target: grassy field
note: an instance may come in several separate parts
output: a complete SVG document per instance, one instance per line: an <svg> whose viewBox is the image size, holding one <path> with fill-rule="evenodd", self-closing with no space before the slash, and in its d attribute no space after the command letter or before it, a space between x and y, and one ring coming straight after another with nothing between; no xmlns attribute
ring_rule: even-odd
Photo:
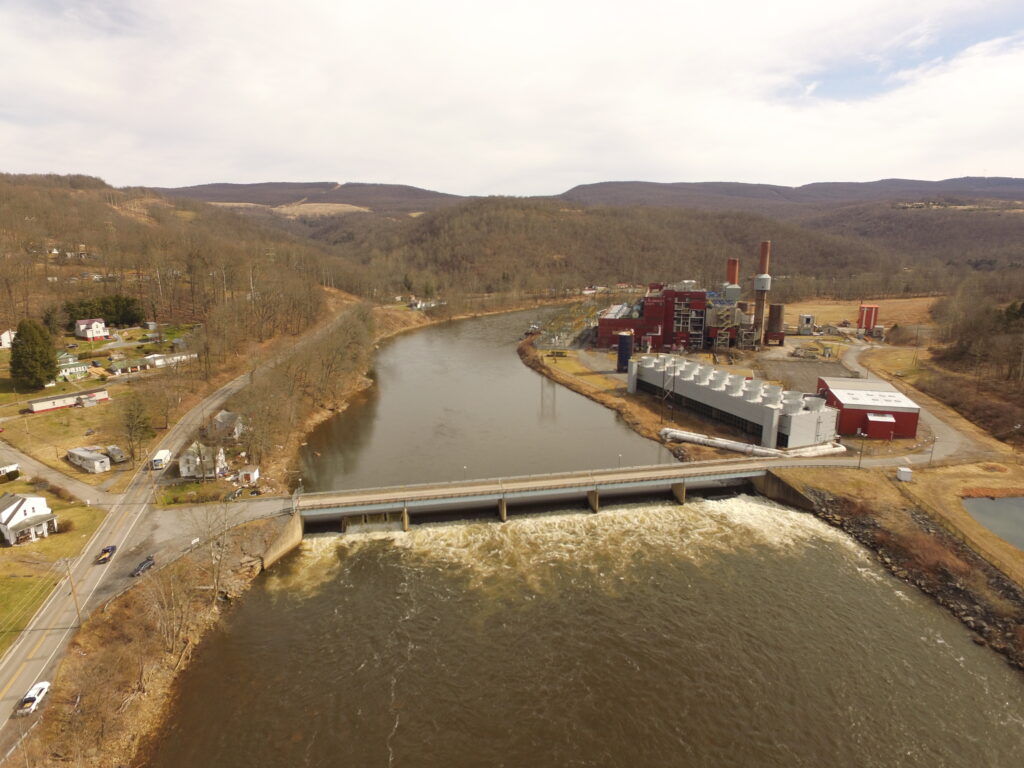
<svg viewBox="0 0 1024 768"><path fill-rule="evenodd" d="M89 473L69 463L65 457L68 449L76 447L118 445L127 451L119 421L118 397L125 393L128 384L108 383L111 400L89 408L68 408L37 414L23 415L3 422L4 432L0 436L17 449L62 472L92 485L98 485L110 479L112 474L130 476L134 468L131 462L111 466L111 472L96 474ZM159 431L151 441L154 445L163 434Z"/></svg>
<svg viewBox="0 0 1024 768"><path fill-rule="evenodd" d="M878 323L890 327L895 323L901 325L926 325L931 323L930 308L940 298L936 297L920 297L903 299L865 299L864 303L878 305ZM813 315L817 324L835 324L848 319L855 328L860 301L816 300L786 304L784 322L795 326L801 313Z"/></svg>
<svg viewBox="0 0 1024 768"><path fill-rule="evenodd" d="M183 482L161 488L157 493L156 502L157 506L189 505L193 504L220 501L236 488L232 483L222 480L210 480L202 482Z"/></svg>
<svg viewBox="0 0 1024 768"><path fill-rule="evenodd" d="M42 495L57 516L61 532L39 541L14 547L0 547L0 654L10 645L64 575L64 569L60 561L78 556L101 522L105 514L103 510L61 500L52 494L38 489L24 479L0 485L0 492Z"/></svg>

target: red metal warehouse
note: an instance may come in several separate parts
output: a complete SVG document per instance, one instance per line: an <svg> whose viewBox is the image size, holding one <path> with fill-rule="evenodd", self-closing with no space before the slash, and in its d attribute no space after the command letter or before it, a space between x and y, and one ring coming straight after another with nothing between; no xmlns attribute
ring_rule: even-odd
<svg viewBox="0 0 1024 768"><path fill-rule="evenodd" d="M859 434L876 439L915 438L919 419L920 407L890 384L876 379L832 378L818 378L818 394L825 397L826 405L839 409L838 432L842 435L854 435Z"/></svg>

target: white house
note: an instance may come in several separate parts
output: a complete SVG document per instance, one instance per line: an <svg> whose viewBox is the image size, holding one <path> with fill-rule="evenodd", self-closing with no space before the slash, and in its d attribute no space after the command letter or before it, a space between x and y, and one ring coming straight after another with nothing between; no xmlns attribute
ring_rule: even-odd
<svg viewBox="0 0 1024 768"><path fill-rule="evenodd" d="M245 465L239 472L239 482L243 485L254 485L258 482L259 476L259 468L254 465Z"/></svg>
<svg viewBox="0 0 1024 768"><path fill-rule="evenodd" d="M198 354L194 352L177 352L179 353L163 354L156 353L147 355L142 359L149 361L152 367L160 368L170 366L174 366L197 358Z"/></svg>
<svg viewBox="0 0 1024 768"><path fill-rule="evenodd" d="M109 338L108 332L103 319L82 319L75 322L75 333L76 337L89 340Z"/></svg>
<svg viewBox="0 0 1024 768"><path fill-rule="evenodd" d="M17 335L15 330L8 329L0 332L0 349L10 349L14 339Z"/></svg>
<svg viewBox="0 0 1024 768"><path fill-rule="evenodd" d="M57 353L58 377L68 382L87 377L89 366L84 362L78 360L77 356L65 351L62 351Z"/></svg>
<svg viewBox="0 0 1024 768"><path fill-rule="evenodd" d="M201 444L197 441L192 443L179 457L179 473L181 477L214 478L227 472L227 464L223 448L217 448Z"/></svg>
<svg viewBox="0 0 1024 768"><path fill-rule="evenodd" d="M0 496L0 536L5 544L10 545L36 540L57 532L57 519L43 497L5 493Z"/></svg>
<svg viewBox="0 0 1024 768"><path fill-rule="evenodd" d="M34 413L68 407L88 407L110 399L106 388L95 389L62 394L30 400L28 404L30 411Z"/></svg>
<svg viewBox="0 0 1024 768"><path fill-rule="evenodd" d="M91 473L100 473L110 471L110 457L89 448L74 448L67 451L67 459L73 464Z"/></svg>

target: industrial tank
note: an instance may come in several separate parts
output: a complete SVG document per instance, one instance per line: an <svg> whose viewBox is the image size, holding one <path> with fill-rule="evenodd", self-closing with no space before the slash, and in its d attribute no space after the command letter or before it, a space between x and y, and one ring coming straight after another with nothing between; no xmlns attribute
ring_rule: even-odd
<svg viewBox="0 0 1024 768"><path fill-rule="evenodd" d="M769 313L767 327L768 333L780 333L784 332L784 315L785 305L781 304L771 304L769 307Z"/></svg>
<svg viewBox="0 0 1024 768"><path fill-rule="evenodd" d="M634 338L631 331L618 333L617 360L617 372L627 372L630 359L633 353Z"/></svg>

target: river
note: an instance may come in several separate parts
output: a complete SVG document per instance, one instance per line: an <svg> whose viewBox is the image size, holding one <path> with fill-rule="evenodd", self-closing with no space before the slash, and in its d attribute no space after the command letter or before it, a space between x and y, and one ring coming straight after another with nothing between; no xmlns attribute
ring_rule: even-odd
<svg viewBox="0 0 1024 768"><path fill-rule="evenodd" d="M974 644L962 624L880 568L864 549L814 517L756 498L742 497L675 504L653 502L615 507L596 515L567 509L497 521L417 525L409 534L316 535L254 586L203 645L183 679L172 718L150 763L154 767L441 766L1019 766L1024 758L1024 682L995 654ZM495 474L506 462L517 471L541 471L531 453L547 454L555 469L572 468L573 456L545 430L539 383L527 377L529 384L504 391L513 425L487 427L492 439L437 460L457 477L471 459L479 474ZM425 479L421 462L411 469L382 452L373 462L354 450L342 471L310 462L309 480L359 485ZM380 393L340 417L363 427L360 445L372 445L381 426L395 427L384 374L423 370L423 359L386 358L419 332L385 348L379 367ZM491 346L515 360L514 343L521 321L478 320L459 330L461 360L492 359ZM519 435L512 442L535 447L508 462L500 435L543 430L533 442ZM616 425L615 415L580 398L589 419ZM473 393L472 372L438 365L444 376L458 376L464 392ZM569 392L557 392L557 418L577 407ZM605 464L622 452L615 441L595 449ZM423 354L447 334L409 345ZM454 414L455 430L466 436L477 429ZM436 414L417 423L443 425L447 419ZM426 395L415 410L438 410ZM458 447L442 430L437 445ZM433 442L407 432L420 448ZM309 442L323 457L328 443Z"/></svg>

